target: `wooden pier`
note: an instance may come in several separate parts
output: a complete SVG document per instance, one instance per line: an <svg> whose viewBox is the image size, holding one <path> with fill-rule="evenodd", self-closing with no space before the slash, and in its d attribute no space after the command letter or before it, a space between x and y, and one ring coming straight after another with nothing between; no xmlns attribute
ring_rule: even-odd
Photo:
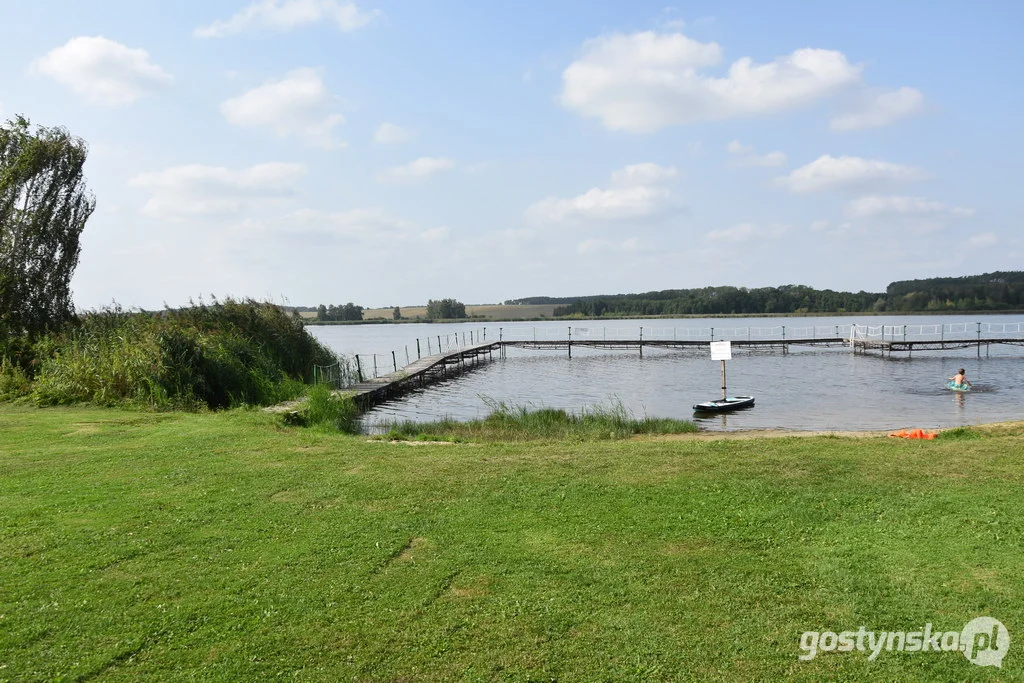
<svg viewBox="0 0 1024 683"><path fill-rule="evenodd" d="M507 340L500 342L502 348L511 347L540 350L544 349L567 350L571 357L572 347L582 347L612 350L637 350L642 357L644 348L660 348L677 349L701 347L705 348L709 347L709 340L687 339L678 340L658 339L609 340L605 339L566 339L562 340ZM849 346L849 340L841 337L819 337L819 338L777 339L729 339L733 346L751 348L773 348L787 352L790 345L807 346Z"/></svg>
<svg viewBox="0 0 1024 683"><path fill-rule="evenodd" d="M904 352L911 357L914 351L958 350L972 348L976 348L980 358L983 346L988 356L990 346L1000 344L1024 346L1024 339L990 338L978 338L978 339L926 341L918 340L898 340L856 339L852 344L855 350L865 353L877 350L882 356L890 356L895 352L900 353Z"/></svg>
<svg viewBox="0 0 1024 683"><path fill-rule="evenodd" d="M365 380L345 389L345 393L350 393L359 408L364 411L408 391L455 375L475 365L484 355L491 359L494 351L501 349L501 342L493 341L470 345L453 351L422 357L401 369L383 376Z"/></svg>

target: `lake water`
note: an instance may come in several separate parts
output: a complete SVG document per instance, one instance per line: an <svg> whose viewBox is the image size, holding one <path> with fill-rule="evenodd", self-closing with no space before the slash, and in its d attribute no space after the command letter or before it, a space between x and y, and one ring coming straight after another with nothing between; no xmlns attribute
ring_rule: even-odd
<svg viewBox="0 0 1024 683"><path fill-rule="evenodd" d="M1024 419L1024 348L1002 344L976 350L917 351L912 355L853 354L849 347L828 348L790 345L786 354L781 350L747 350L733 346L733 359L726 363L729 395L755 395L755 407L731 414L694 418L692 404L720 397L720 362L711 360L707 346L678 350L645 347L642 358L636 349L611 351L574 347L571 359L565 350L531 350L508 348L506 358L482 363L470 371L378 407L366 414L363 427L372 432L390 420L432 421L443 417L471 419L485 416L493 403L574 410L620 403L635 415L694 419L703 429L882 430L905 428L936 428ZM976 330L976 323L1011 326L1024 322L1024 316L921 316L573 321L573 338L638 338L642 326L644 339L708 335L712 327L716 338L744 338L748 327L755 336L778 336L783 327L789 338L806 336L811 327L819 338L855 324L887 327L889 336L906 324L911 331L944 325L948 339L952 331ZM566 338L569 322L540 322L316 326L306 328L318 339L345 356L359 355L364 374L372 376L374 360L380 376L416 357L417 339L424 356L442 346L465 340ZM949 392L945 381L963 366L975 389L967 393Z"/></svg>

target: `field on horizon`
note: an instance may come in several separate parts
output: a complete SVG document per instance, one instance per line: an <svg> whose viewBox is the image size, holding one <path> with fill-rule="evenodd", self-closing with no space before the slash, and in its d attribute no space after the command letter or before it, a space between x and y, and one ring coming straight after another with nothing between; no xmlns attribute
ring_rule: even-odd
<svg viewBox="0 0 1024 683"><path fill-rule="evenodd" d="M166 679L429 680L997 680L1024 675L1020 636L1024 629L1024 425L959 430L933 441L833 436L729 440L698 435L664 439L408 445L287 427L265 412L151 413L92 408L0 407L0 680L162 680ZM811 661L800 660L802 633L933 629L951 633L980 615L1000 619L1013 639L1001 669L975 667L962 652L911 652L817 651Z"/></svg>
<svg viewBox="0 0 1024 683"><path fill-rule="evenodd" d="M556 304L532 305L466 305L466 310L468 316L481 316L500 319L530 319L544 317L552 317ZM393 307L382 308L363 309L363 319L368 320L381 318L389 321L393 319ZM410 319L426 317L427 306L419 306L399 307L403 317ZM301 312L302 317L309 319L317 317L315 312Z"/></svg>

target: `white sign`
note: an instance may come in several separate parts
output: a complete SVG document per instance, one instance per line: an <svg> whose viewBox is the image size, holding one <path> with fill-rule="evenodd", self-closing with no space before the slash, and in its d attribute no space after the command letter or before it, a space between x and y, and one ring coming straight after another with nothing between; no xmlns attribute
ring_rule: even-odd
<svg viewBox="0 0 1024 683"><path fill-rule="evenodd" d="M731 341L719 341L717 342L710 342L711 358L713 360L731 360Z"/></svg>

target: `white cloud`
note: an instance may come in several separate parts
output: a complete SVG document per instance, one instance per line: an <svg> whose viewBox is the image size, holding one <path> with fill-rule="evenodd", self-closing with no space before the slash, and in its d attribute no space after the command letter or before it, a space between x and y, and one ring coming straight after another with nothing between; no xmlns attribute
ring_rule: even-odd
<svg viewBox="0 0 1024 683"><path fill-rule="evenodd" d="M588 239L581 242L577 245L577 252L582 254L635 252L641 247L639 239L635 237L620 241L598 238Z"/></svg>
<svg viewBox="0 0 1024 683"><path fill-rule="evenodd" d="M162 219L180 219L188 216L227 215L283 200L297 194L296 183L307 173L303 164L275 163L261 164L239 170L196 164L172 167L159 172L142 173L129 180L130 185L151 191L151 196L143 208L143 213Z"/></svg>
<svg viewBox="0 0 1024 683"><path fill-rule="evenodd" d="M256 29L288 30L298 26L325 21L332 21L342 32L352 32L367 25L381 15L380 10L362 11L354 2L339 2L335 0L260 0L245 7L227 20L219 20L194 30L193 35L202 38L216 38Z"/></svg>
<svg viewBox="0 0 1024 683"><path fill-rule="evenodd" d="M377 129L374 136L374 142L382 144L394 144L407 142L414 137L414 131L388 122L383 122Z"/></svg>
<svg viewBox="0 0 1024 683"><path fill-rule="evenodd" d="M754 147L749 145L743 145L738 140L734 140L727 144L726 149L730 154L743 156L753 154L754 152Z"/></svg>
<svg viewBox="0 0 1024 683"><path fill-rule="evenodd" d="M775 167L784 165L786 162L786 155L780 151L775 151L762 155L756 154L753 146L743 145L737 140L734 140L726 146L727 151L736 158L730 160L729 165L736 167Z"/></svg>
<svg viewBox="0 0 1024 683"><path fill-rule="evenodd" d="M829 155L823 155L814 161L793 171L787 175L776 179L778 184L794 192L803 193L831 190L868 189L875 187L885 187L894 183L912 182L926 179L929 175L920 168L878 160L849 156L833 157Z"/></svg>
<svg viewBox="0 0 1024 683"><path fill-rule="evenodd" d="M447 158L422 157L404 165L390 168L378 174L378 180L382 182L407 182L419 180L441 172L449 170L455 167L455 161Z"/></svg>
<svg viewBox="0 0 1024 683"><path fill-rule="evenodd" d="M173 77L151 62L148 53L142 49L134 49L101 36L89 37L74 37L64 45L54 49L32 64L30 71L43 74L67 86L93 104L115 107L129 105L145 95L167 88L173 81Z"/></svg>
<svg viewBox="0 0 1024 683"><path fill-rule="evenodd" d="M326 212L308 209L297 211L285 217L280 223L280 231L295 234L314 234L342 239L368 241L380 238L402 239L416 229L413 223L393 216L385 210L374 208L361 208L339 212Z"/></svg>
<svg viewBox="0 0 1024 683"><path fill-rule="evenodd" d="M677 176L675 167L664 167L651 163L644 163L624 167L612 174L612 188L593 188L579 196L567 199L550 197L536 203L527 209L527 218L537 223L588 221L622 221L650 219L664 216L682 208L679 199L671 189L659 185Z"/></svg>
<svg viewBox="0 0 1024 683"><path fill-rule="evenodd" d="M809 48L797 50L766 64L756 64L748 57L733 62L725 77L713 77L700 73L701 68L717 65L722 58L722 49L716 43L701 43L680 33L660 34L648 31L626 35L614 34L589 40L583 44L580 57L563 71L562 104L584 116L599 118L608 129L638 132L652 131L668 126L778 112L806 105L860 80L860 67L851 65L843 54L837 51Z"/></svg>
<svg viewBox="0 0 1024 683"><path fill-rule="evenodd" d="M747 222L738 224L730 228L712 230L707 235L707 239L711 241L736 243L749 241L753 239L777 239L783 236L788 230L784 227L780 226L764 227L754 223Z"/></svg>
<svg viewBox="0 0 1024 683"><path fill-rule="evenodd" d="M900 196L885 196L871 195L851 201L847 206L847 213L853 217L873 217L883 215L971 217L974 213L973 209L945 205L939 202L925 199L920 197Z"/></svg>
<svg viewBox="0 0 1024 683"><path fill-rule="evenodd" d="M300 137L309 145L324 148L343 147L345 143L335 140L333 133L334 128L345 121L340 114L330 112L333 99L315 68L300 68L290 72L281 80L268 82L241 95L224 101L220 108L226 120L235 126L270 126L280 137L295 136Z"/></svg>
<svg viewBox="0 0 1024 683"><path fill-rule="evenodd" d="M996 246L999 242L999 240L993 232L986 232L973 235L968 241L968 246L972 248L984 248Z"/></svg>
<svg viewBox="0 0 1024 683"><path fill-rule="evenodd" d="M674 179L678 174L676 167L665 167L649 162L628 165L612 173L612 183L619 186L628 187L658 184Z"/></svg>
<svg viewBox="0 0 1024 683"><path fill-rule="evenodd" d="M450 230L446 225L428 229L421 229L413 222L397 217L382 209L370 207L333 212L309 209L302 209L274 219L255 224L261 237L285 239L292 243L313 244L356 243L372 249L384 249L397 242L417 241L426 244L442 242L450 236Z"/></svg>
<svg viewBox="0 0 1024 683"><path fill-rule="evenodd" d="M425 230L419 235L420 239L425 242L433 242L447 240L451 232L447 226L438 226L440 227Z"/></svg>
<svg viewBox="0 0 1024 683"><path fill-rule="evenodd" d="M834 117L830 120L830 127L837 131L845 131L885 126L920 113L924 107L924 96L920 91L909 87L904 87L897 90L891 91L866 93L862 95L859 102L850 111Z"/></svg>

